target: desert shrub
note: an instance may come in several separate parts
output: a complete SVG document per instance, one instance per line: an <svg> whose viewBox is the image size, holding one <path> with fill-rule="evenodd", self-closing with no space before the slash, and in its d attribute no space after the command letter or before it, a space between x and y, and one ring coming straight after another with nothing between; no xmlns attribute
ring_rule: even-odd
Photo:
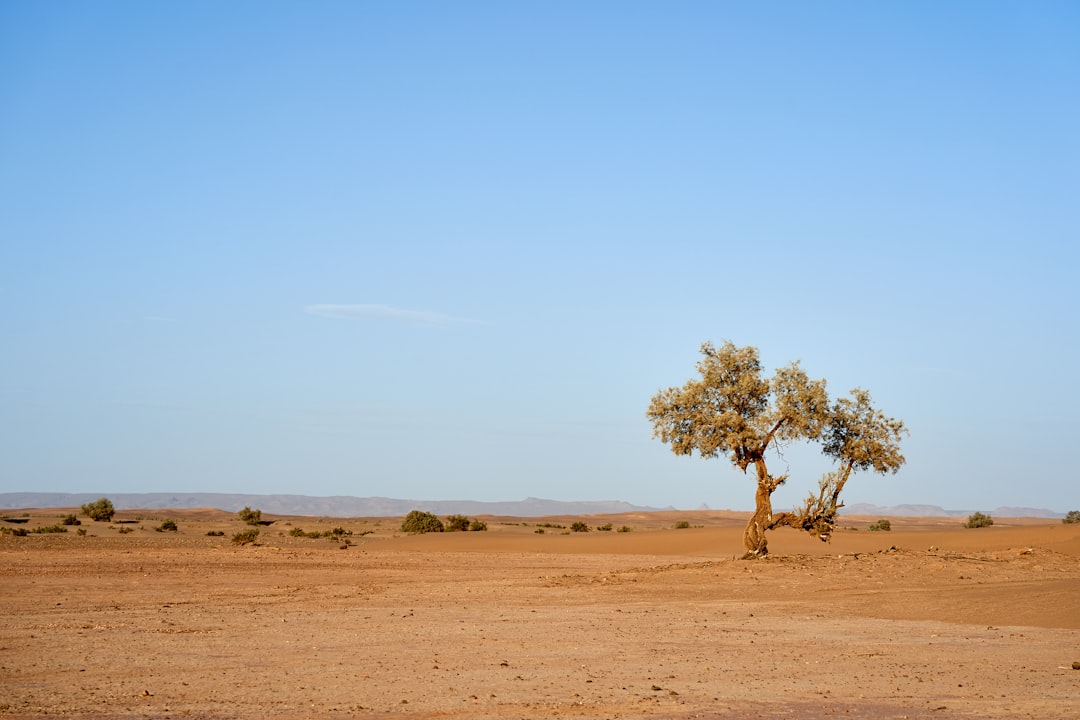
<svg viewBox="0 0 1080 720"><path fill-rule="evenodd" d="M964 524L964 527L969 528L979 528L993 525L993 520L991 516L977 511L976 513L972 514Z"/></svg>
<svg viewBox="0 0 1080 720"><path fill-rule="evenodd" d="M614 528L612 523L607 523L607 524L599 526L597 526L597 530L600 531L610 531Z"/></svg>
<svg viewBox="0 0 1080 720"><path fill-rule="evenodd" d="M1080 510L1070 510L1066 515L1062 522L1066 524L1080 524Z"/></svg>
<svg viewBox="0 0 1080 720"><path fill-rule="evenodd" d="M570 527L571 531L576 532L589 532L590 530L589 526L585 522L581 521L574 521Z"/></svg>
<svg viewBox="0 0 1080 720"><path fill-rule="evenodd" d="M535 535L536 534L545 534L545 529L542 527L540 527L534 530Z"/></svg>
<svg viewBox="0 0 1080 720"><path fill-rule="evenodd" d="M448 516L445 530L452 532L459 531L467 531L469 527L469 520L466 516L458 514Z"/></svg>
<svg viewBox="0 0 1080 720"><path fill-rule="evenodd" d="M871 531L891 531L891 522L887 519L881 519L876 522L869 525L868 529Z"/></svg>
<svg viewBox="0 0 1080 720"><path fill-rule="evenodd" d="M62 517L62 524L66 526L76 526L81 525L81 521L73 514L69 514Z"/></svg>
<svg viewBox="0 0 1080 720"><path fill-rule="evenodd" d="M474 519L471 523L469 527L469 531L487 531L488 529L486 522L478 519Z"/></svg>
<svg viewBox="0 0 1080 720"><path fill-rule="evenodd" d="M249 506L245 506L238 514L239 519L249 525L256 526L260 524L261 520L261 510L257 509L252 510Z"/></svg>
<svg viewBox="0 0 1080 720"><path fill-rule="evenodd" d="M211 530L206 533L206 536L213 537L221 537L225 535L224 531L216 530Z"/></svg>
<svg viewBox="0 0 1080 720"><path fill-rule="evenodd" d="M675 529L687 529L691 527L689 521L684 520L680 520L674 524Z"/></svg>
<svg viewBox="0 0 1080 720"><path fill-rule="evenodd" d="M617 529L617 532L622 533L631 532L631 528L629 526L623 525Z"/></svg>
<svg viewBox="0 0 1080 720"><path fill-rule="evenodd" d="M564 529L565 526L558 524L547 522L549 523L537 523L535 527L554 529Z"/></svg>
<svg viewBox="0 0 1080 720"><path fill-rule="evenodd" d="M259 529L254 527L235 533L232 538L232 543L236 545L244 545L252 543L255 543L259 535Z"/></svg>
<svg viewBox="0 0 1080 720"><path fill-rule="evenodd" d="M44 534L67 533L68 531L67 527L60 524L55 524L50 526L42 526L31 530L32 533Z"/></svg>
<svg viewBox="0 0 1080 720"><path fill-rule="evenodd" d="M176 522L171 519L165 519L155 530L158 532L170 531L171 532L178 532L178 527Z"/></svg>
<svg viewBox="0 0 1080 720"><path fill-rule="evenodd" d="M404 532L416 534L420 534L432 532L444 532L445 529L443 523L433 514L428 512L417 510L412 510L407 514L402 523L400 529Z"/></svg>
<svg viewBox="0 0 1080 720"><path fill-rule="evenodd" d="M119 534L128 534L134 532L134 528L124 526L117 528Z"/></svg>
<svg viewBox="0 0 1080 720"><path fill-rule="evenodd" d="M25 537L27 534L27 530L24 528L11 528L4 526L0 526L0 534L9 535L20 537Z"/></svg>
<svg viewBox="0 0 1080 720"><path fill-rule="evenodd" d="M79 527L76 531L79 536L83 536L87 535L87 532L85 528Z"/></svg>
<svg viewBox="0 0 1080 720"><path fill-rule="evenodd" d="M115 513L114 506L108 498L103 497L95 501L81 506L82 512L93 520L107 522L111 521Z"/></svg>

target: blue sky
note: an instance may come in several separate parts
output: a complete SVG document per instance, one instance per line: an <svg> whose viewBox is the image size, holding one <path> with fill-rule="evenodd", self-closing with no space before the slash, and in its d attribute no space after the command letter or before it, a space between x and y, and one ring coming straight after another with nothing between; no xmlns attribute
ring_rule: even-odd
<svg viewBox="0 0 1080 720"><path fill-rule="evenodd" d="M617 499L653 506L751 508L754 483L723 462L677 457L652 437L644 413L653 392L690 379L703 340L757 346L769 369L797 359L835 393L865 386L885 412L908 423L907 464L896 476L857 475L848 485L847 502L930 503L952 508L1080 507L1076 465L1080 201L1080 8L1072 2L733 3L525 2L7 2L0 10L0 491L187 491L371 495L424 499ZM770 466L793 476L775 498L780 508L798 501L828 467L813 448L792 448Z"/></svg>

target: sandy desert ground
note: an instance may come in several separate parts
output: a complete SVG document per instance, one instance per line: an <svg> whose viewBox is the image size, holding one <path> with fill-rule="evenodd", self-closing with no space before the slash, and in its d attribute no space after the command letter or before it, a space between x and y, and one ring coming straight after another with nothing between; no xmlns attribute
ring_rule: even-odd
<svg viewBox="0 0 1080 720"><path fill-rule="evenodd" d="M1080 718L1080 602L1080 526L1035 519L998 519L992 528L964 529L957 518L891 518L891 532L868 532L869 517L848 517L829 545L787 529L772 533L768 560L740 561L743 513L691 512L568 518L486 518L488 531L407 536L397 531L401 518L264 517L258 545L234 546L229 539L245 527L234 514L214 510L128 511L106 524L88 521L61 534L0 535L0 718L126 718ZM8 512L2 527L30 529L55 524L74 508ZM323 532L337 527L353 532L346 542L292 536L290 531ZM568 533L573 521L586 522L591 532ZM168 517L179 530L154 531Z"/></svg>

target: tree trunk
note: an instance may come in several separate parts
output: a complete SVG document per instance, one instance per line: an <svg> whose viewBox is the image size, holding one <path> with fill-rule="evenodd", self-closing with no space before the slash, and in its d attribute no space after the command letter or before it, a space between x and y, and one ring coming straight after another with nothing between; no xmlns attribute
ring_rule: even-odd
<svg viewBox="0 0 1080 720"><path fill-rule="evenodd" d="M758 479L755 510L744 531L744 545L747 551L745 558L767 556L767 542L765 534L774 524L772 512L771 495L778 485L768 473L763 459L759 459L755 462Z"/></svg>

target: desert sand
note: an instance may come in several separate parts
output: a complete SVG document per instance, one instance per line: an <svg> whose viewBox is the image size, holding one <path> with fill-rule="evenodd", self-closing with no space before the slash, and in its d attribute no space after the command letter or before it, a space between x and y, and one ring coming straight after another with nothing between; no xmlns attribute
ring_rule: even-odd
<svg viewBox="0 0 1080 720"><path fill-rule="evenodd" d="M216 511L122 511L109 523L83 522L61 534L0 535L0 718L126 718L1080 718L1080 581L1080 526L1039 519L997 519L992 527L966 530L956 518L891 518L891 532L868 532L872 518L848 517L828 545L786 528L771 534L768 559L739 561L744 513L690 512L563 518L484 518L488 531L404 536L398 518L265 517L257 544L234 546L229 539L245 527L234 514ZM9 511L1 527L30 529L54 524L73 509ZM353 532L346 542L290 536L290 531L320 532L337 527ZM178 531L155 531L167 517L177 523ZM569 533L573 521L587 522L591 532Z"/></svg>

